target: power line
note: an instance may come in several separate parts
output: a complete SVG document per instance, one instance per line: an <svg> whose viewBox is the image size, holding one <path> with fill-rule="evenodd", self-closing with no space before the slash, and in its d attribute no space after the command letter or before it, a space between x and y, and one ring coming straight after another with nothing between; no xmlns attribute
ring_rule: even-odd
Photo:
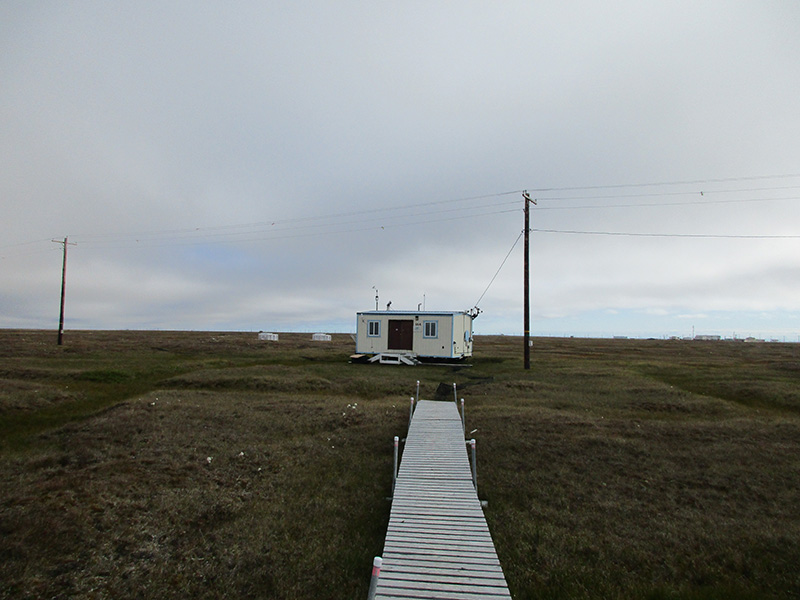
<svg viewBox="0 0 800 600"><path fill-rule="evenodd" d="M733 188L717 190L709 189L682 191L637 193L633 194L598 194L574 196L558 196L546 197L538 196L537 200L541 201L566 200L601 199L635 198L648 197L654 197L710 195L733 193L752 192L794 190L800 188L800 184L790 186L780 186L748 188Z"/></svg>
<svg viewBox="0 0 800 600"><path fill-rule="evenodd" d="M578 186L562 187L534 188L526 188L530 192L544 192L567 191L618 189L646 187L654 187L684 185L692 185L716 183L723 183L739 181L755 181L773 179L787 179L800 177L800 174L784 174L782 175L769 175L708 179L682 180L642 183L634 183L603 185Z"/></svg>
<svg viewBox="0 0 800 600"><path fill-rule="evenodd" d="M359 209L359 210L299 217L259 221L246 223L205 227L199 227L124 234L128 236L141 237L163 235L190 234L207 231L219 231L237 229L280 226L285 224L332 220L359 215L407 211L411 209L453 203L457 203L506 196L517 192L502 192L451 199L425 202L406 205L377 208ZM95 237L117 237L121 234L78 234L78 236L85 239ZM501 206L511 204L509 201L480 206ZM429 213L413 213L409 215L400 215L400 217L416 216ZM464 207L465 210L481 207ZM452 211L461 209L448 209Z"/></svg>
<svg viewBox="0 0 800 600"><path fill-rule="evenodd" d="M0 245L0 249L13 248L30 245L39 244L46 242L50 242L52 240L49 238L42 239L24 242L9 244Z"/></svg>
<svg viewBox="0 0 800 600"><path fill-rule="evenodd" d="M283 231L308 227L329 227L331 221L354 216L397 213L425 207L460 203L519 194L521 189L442 200L435 200L400 206L384 207L283 219L267 220L248 223L123 234L128 237L150 237L180 235L186 236L209 235L213 232L233 231L232 235L247 235L257 231L235 232L237 230L265 228ZM685 185L693 185L745 181L754 181L774 179L800 178L800 174L786 174L745 177L666 181L658 182L605 185L539 188L529 190L538 192L619 189ZM796 189L800 186L767 187L715 190L699 190L688 192L653 192L631 195L586 195L573 197L537 198L537 200L598 199L608 199L622 197L659 197L682 195L697 195L790 189ZM622 208L644 206L656 206L750 202L763 202L777 200L772 198L696 201L681 203L660 204L652 203L637 203L603 206L607 208ZM598 209L604 207L592 206L564 207L547 207L539 206L536 210ZM87 241L93 237L111 237L118 241L119 234L82 235L77 236ZM413 212L406 215L398 215L398 219L435 213L435 211L426 213ZM470 210L478 207L451 208L446 211ZM357 224L365 221L361 219L338 224ZM508 201L483 206L500 206L510 204ZM792 197L779 200L792 200L798 198ZM320 225L309 225L317 221ZM377 221L380 217L367 220ZM292 227L285 227L292 224L297 224Z"/></svg>
<svg viewBox="0 0 800 600"><path fill-rule="evenodd" d="M206 238L254 235L261 233L280 233L352 225L360 225L368 223L377 223L381 225L356 229L343 230L344 233L373 229L402 226L412 224L430 223L451 220L455 218L469 218L475 216L483 216L510 212L506 210L498 210L464 215L457 217L441 219L430 219L408 223L388 223L385 217L374 217L356 220L299 225L287 227L274 227L278 222L264 228L262 223L256 223L249 225L219 227L190 230L183 230L178 239L189 239L199 236ZM467 207L443 209L433 211L419 212L402 215L395 218L406 219L438 215L462 211L474 211L484 209L497 208L517 203L506 202ZM127 234L123 236L95 236L95 238L111 238L111 242L93 241L91 237L85 238L80 238L83 242L95 245L114 244L119 241L120 237L150 238L157 238L160 234ZM232 231L235 227L239 227L242 231ZM223 229L229 229L229 232L222 232ZM318 235L314 232L307 235Z"/></svg>
<svg viewBox="0 0 800 600"><path fill-rule="evenodd" d="M226 225L137 232L121 234L81 234L73 235L87 242L94 238L112 238L118 241L120 236L137 238L206 235L226 235L209 233L231 231L231 235L245 235L255 233L251 231L237 233L236 230L267 228L282 231L307 227L323 227L330 226L330 221L353 216L407 211L418 208L473 201L482 199L495 198L521 193L521 190L514 190L459 198L418 203L408 205L367 209L327 214ZM537 200L609 199L622 198L659 197L729 193L776 190L796 189L800 186L782 186L778 187L747 188L720 190L699 190L688 192L654 192L643 194L619 195L588 195L565 197L537 198ZM696 204L708 204L762 202L780 200L795 200L799 197L765 198L703 201L699 200L677 203L662 204L654 203L635 203L611 205L598 205L558 207L539 206L536 210L558 210L581 209L676 206ZM562 188L542 188L536 191L558 191L623 188L628 187L643 187L692 183L703 183L770 178L765 177L665 182L657 183L627 184ZM460 210L472 210L489 206L501 206L513 203L505 201L486 205L447 209L443 211L414 212L397 217L404 218L440 212L454 212ZM285 225L320 222L318 225L296 225L287 228ZM337 225L365 222L362 220L341 222ZM776 176L777 177L794 177L794 175ZM381 219L376 217L366 221Z"/></svg>
<svg viewBox="0 0 800 600"><path fill-rule="evenodd" d="M659 203L651 202L635 203L613 204L605 204L570 206L537 207L536 211L560 210L596 209L619 208L654 207L656 208L679 206L693 206L723 204L752 203L792 200L800 200L800 196L794 196L792 197L760 198L728 199L712 200L697 200L681 202L675 202Z"/></svg>
<svg viewBox="0 0 800 600"><path fill-rule="evenodd" d="M325 214L238 224L125 233L72 234L85 245L120 247L127 242L127 247L183 245L192 245L215 242L212 238L219 238L219 242L252 242L324 234L350 233L363 231L471 218L517 211L502 209L513 202L502 199L506 196L519 194L521 189L494 193L422 202L400 206L361 209ZM537 206L536 210L595 210L599 208L668 207L676 206L799 200L797 196L776 198L766 197L705 200L696 196L796 189L800 186L769 186L730 187L721 190L669 191L654 191L632 194L586 194L571 196L536 198L540 200L559 201L574 199L602 199L663 197L688 195L696 198L682 202L656 203L652 202L635 202L599 205L563 206ZM800 174L785 174L742 177L581 186L529 188L533 192L554 192L628 189L685 185L702 185L797 178ZM398 220L424 218L449 213L465 213L458 216L445 218L428 218L424 221L397 223ZM501 201L471 205L467 203L498 197ZM7 248L40 243L35 241L1 246ZM448 204L455 206L436 210L419 210ZM358 219L342 220L354 216L363 217ZM282 235L294 231L296 235Z"/></svg>
<svg viewBox="0 0 800 600"><path fill-rule="evenodd" d="M0 256L0 260L7 260L5 259L24 257L31 256L39 254L51 253L57 251L57 248L48 248L50 247L38 250L34 250L26 252L22 252L10 254L4 254ZM42 240L48 242L51 240ZM40 241L35 243L41 243Z"/></svg>
<svg viewBox="0 0 800 600"><path fill-rule="evenodd" d="M253 242L313 236L322 234L331 235L436 223L515 212L519 209L505 209L484 211L443 218L428 218L404 222L390 222L381 217L346 221L311 223L286 227L269 227L261 229L255 224L249 229L243 224L238 231L233 230L233 226L202 229L184 230L179 234L177 230L173 230L177 235L166 236L161 233L117 236L97 236L93 239L77 236L85 245L121 247L121 238L127 238L127 242L133 246L161 247L173 245L195 245L211 243ZM607 208L662 207L694 205L776 201L777 200L796 200L800 197L760 198L661 203L632 203L605 205L590 205L566 207L545 207L539 206L534 210L594 210ZM503 207L515 204L515 202L503 202L478 206L444 209L435 211L417 212L399 216L400 219L411 219L445 214ZM327 227L329 231L318 231ZM109 238L107 242L102 239Z"/></svg>
<svg viewBox="0 0 800 600"><path fill-rule="evenodd" d="M164 240L128 240L121 243L113 241L103 242L80 241L84 247L143 248L176 247L236 243L252 243L310 237L337 235L370 231L375 231L459 220L503 214L520 211L518 209L507 209L436 219L428 219L403 223L387 223L383 225L374 225L366 227L358 227L346 229L335 229L319 231L309 231L298 233L280 234L289 230L277 230L274 235L259 235L255 237L235 239L208 239L182 238L176 241ZM259 232L245 232L240 235L254 235Z"/></svg>
<svg viewBox="0 0 800 600"><path fill-rule="evenodd" d="M632 237L667 238L685 238L708 239L800 239L800 235L747 235L705 234L688 234L666 233L648 233L626 232L594 231L563 230L551 229L531 229L531 231L542 233L550 233L580 235L598 235L609 236Z"/></svg>

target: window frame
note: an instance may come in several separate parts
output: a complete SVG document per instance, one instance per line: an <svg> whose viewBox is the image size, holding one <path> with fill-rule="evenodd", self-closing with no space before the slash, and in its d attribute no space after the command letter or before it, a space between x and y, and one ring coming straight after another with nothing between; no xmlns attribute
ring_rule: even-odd
<svg viewBox="0 0 800 600"><path fill-rule="evenodd" d="M381 320L368 320L367 323L367 337L381 337Z"/></svg>
<svg viewBox="0 0 800 600"><path fill-rule="evenodd" d="M437 339L439 330L439 322L435 320L428 320L423 322L423 338L428 339ZM431 329L433 330L431 334Z"/></svg>

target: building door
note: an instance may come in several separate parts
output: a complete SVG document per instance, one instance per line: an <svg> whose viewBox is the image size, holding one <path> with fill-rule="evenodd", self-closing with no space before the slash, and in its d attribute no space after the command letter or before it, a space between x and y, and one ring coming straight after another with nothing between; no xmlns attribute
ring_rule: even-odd
<svg viewBox="0 0 800 600"><path fill-rule="evenodd" d="M413 350L413 320L396 320L390 319L388 322L389 327L388 338L388 350Z"/></svg>

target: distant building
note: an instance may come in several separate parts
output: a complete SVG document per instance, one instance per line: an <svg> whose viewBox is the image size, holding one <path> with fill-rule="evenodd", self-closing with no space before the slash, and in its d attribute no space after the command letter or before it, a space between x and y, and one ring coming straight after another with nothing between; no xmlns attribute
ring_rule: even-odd
<svg viewBox="0 0 800 600"><path fill-rule="evenodd" d="M332 340L332 336L330 334L320 333L316 333L312 335L312 341L323 341L328 342Z"/></svg>
<svg viewBox="0 0 800 600"><path fill-rule="evenodd" d="M702 341L719 341L721 340L721 336L719 335L696 335L693 340Z"/></svg>
<svg viewBox="0 0 800 600"><path fill-rule="evenodd" d="M264 341L278 341L279 339L279 335L275 333L260 332L258 335L258 339Z"/></svg>
<svg viewBox="0 0 800 600"><path fill-rule="evenodd" d="M402 354L425 358L459 359L472 356L473 345L472 322L477 313L462 311L387 311L357 312L356 353L361 355Z"/></svg>

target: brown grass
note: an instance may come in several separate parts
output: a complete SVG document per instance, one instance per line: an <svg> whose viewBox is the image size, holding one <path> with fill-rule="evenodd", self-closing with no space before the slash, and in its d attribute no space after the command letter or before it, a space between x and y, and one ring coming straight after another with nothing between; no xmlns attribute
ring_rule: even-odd
<svg viewBox="0 0 800 600"><path fill-rule="evenodd" d="M365 598L372 556L380 554L389 511L392 436L406 431L409 399L419 378L424 397L455 381L467 403L468 431L477 428L480 496L488 501L487 516L514 598L800 598L800 399L797 394L800 370L796 345L604 340L535 340L532 370L522 371L519 338L479 337L471 367L384 367L347 364L353 344L348 336L335 336L332 344L310 342L310 334L282 334L279 343L257 342L255 334L144 332L67 332L66 345L57 348L52 332L0 332L0 598L219 598Z"/></svg>

